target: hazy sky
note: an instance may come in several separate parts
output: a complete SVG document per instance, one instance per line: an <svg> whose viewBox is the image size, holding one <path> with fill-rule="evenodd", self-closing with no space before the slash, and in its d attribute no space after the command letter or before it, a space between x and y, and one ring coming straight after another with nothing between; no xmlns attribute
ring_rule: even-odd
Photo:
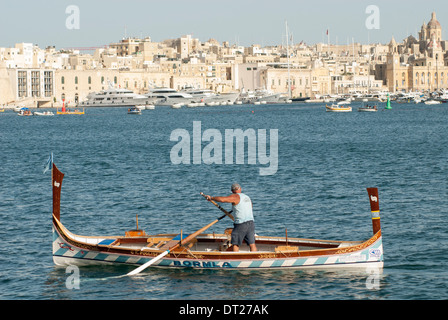
<svg viewBox="0 0 448 320"><path fill-rule="evenodd" d="M422 24L429 21L432 12L436 11L438 19L444 29L448 31L448 0L409 1L401 0L316 0L312 1L292 0L169 0L128 0L124 1L112 0L20 0L10 1L0 0L0 47L12 47L15 43L30 42L38 45L42 48L53 44L56 48L101 46L120 41L124 36L139 37L150 36L154 42L189 34L203 42L213 37L220 42L226 41L246 46L253 44L268 45L282 44L285 39L285 20L296 44L302 40L309 44L328 41L325 30L329 30L331 43L345 44L352 41L364 43L371 42L388 43L393 35L398 42L411 34L416 36ZM366 13L366 9L370 4L379 7L379 29L368 29L365 24L370 14ZM79 10L79 29L68 29L65 21L72 15L65 12L68 5L75 5Z"/></svg>

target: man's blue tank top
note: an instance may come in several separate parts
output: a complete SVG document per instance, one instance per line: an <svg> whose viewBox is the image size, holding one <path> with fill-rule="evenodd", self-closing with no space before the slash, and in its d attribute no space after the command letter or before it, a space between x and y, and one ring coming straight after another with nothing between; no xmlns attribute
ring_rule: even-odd
<svg viewBox="0 0 448 320"><path fill-rule="evenodd" d="M232 207L233 212L235 219L234 223L236 224L240 224L249 221L254 220L252 208L252 203L250 198L246 195L242 193L238 193L240 200L238 204L233 206Z"/></svg>

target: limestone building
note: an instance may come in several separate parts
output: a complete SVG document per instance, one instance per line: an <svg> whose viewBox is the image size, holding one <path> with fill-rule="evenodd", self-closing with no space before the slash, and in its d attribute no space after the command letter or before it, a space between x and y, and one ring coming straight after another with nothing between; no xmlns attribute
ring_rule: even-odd
<svg viewBox="0 0 448 320"><path fill-rule="evenodd" d="M424 23L421 28L418 40L412 36L409 37L399 44L392 38L389 44L389 51L387 55L387 62L382 66L378 66L378 69L382 69L385 83L390 92L405 91L405 92L414 91L434 91L448 88L448 61L446 57L448 47L447 42L442 40L442 27L436 17L436 13L434 11L428 24Z"/></svg>

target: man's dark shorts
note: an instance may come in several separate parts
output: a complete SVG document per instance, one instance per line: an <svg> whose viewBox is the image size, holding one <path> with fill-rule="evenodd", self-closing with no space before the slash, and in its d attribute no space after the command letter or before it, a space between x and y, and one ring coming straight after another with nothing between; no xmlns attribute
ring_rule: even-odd
<svg viewBox="0 0 448 320"><path fill-rule="evenodd" d="M256 243L255 242L255 230L254 221L249 221L239 224L234 224L234 228L231 235L231 244L234 245L241 246L242 242L245 241L248 245Z"/></svg>

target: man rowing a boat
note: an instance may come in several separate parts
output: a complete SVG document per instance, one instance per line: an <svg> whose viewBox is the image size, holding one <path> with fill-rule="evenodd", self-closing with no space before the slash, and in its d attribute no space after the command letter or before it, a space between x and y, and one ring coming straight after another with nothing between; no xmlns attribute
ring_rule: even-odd
<svg viewBox="0 0 448 320"><path fill-rule="evenodd" d="M232 209L235 219L233 232L232 230L231 241L233 251L237 252L243 241L246 241L250 248L250 251L257 251L255 243L255 230L251 199L246 195L241 192L241 187L238 183L234 183L231 187L232 194L228 196L224 196L212 197L208 195L205 196L208 201L214 201L226 203L232 203Z"/></svg>

